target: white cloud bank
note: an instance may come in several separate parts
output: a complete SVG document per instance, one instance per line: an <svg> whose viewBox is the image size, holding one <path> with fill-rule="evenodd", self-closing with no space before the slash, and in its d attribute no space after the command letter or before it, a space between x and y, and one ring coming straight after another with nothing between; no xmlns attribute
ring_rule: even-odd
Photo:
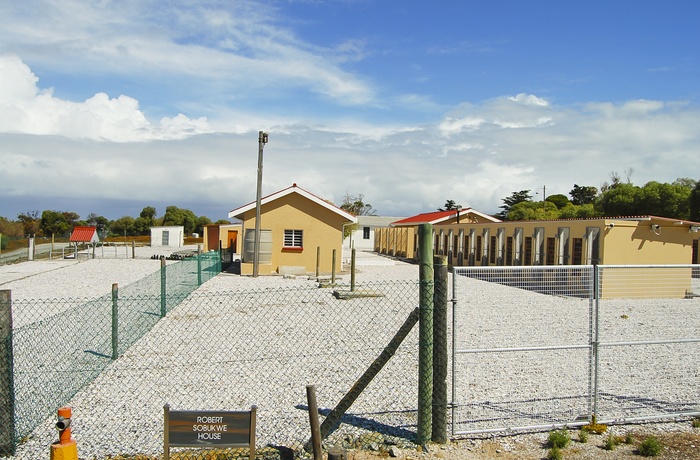
<svg viewBox="0 0 700 460"><path fill-rule="evenodd" d="M172 118L163 118L158 125L150 123L139 109L138 101L124 94L112 99L106 93L98 93L83 102L71 102L54 97L50 89L40 90L37 85L38 79L27 65L15 55L0 56L0 128L0 132L45 135L59 135L68 137L121 142L144 141L159 139L181 139L188 136L212 131L206 118L190 119L182 114Z"/></svg>
<svg viewBox="0 0 700 460"><path fill-rule="evenodd" d="M492 214L513 191L547 189L547 193L568 194L574 184L600 186L612 173L634 169L633 182L642 184L650 180L670 182L681 176L700 179L700 111L682 103L638 100L620 104L596 102L574 107L559 107L536 95L521 94L459 105L431 124L422 126L370 125L353 121L329 120L313 123L282 119L266 126L271 140L265 148L264 193L270 193L295 183L339 205L346 193L361 194L383 215L408 215L437 209L448 199ZM215 126L203 118L190 118L182 113L153 123L141 112L137 99L124 95L114 98L101 92L82 102L65 101L38 86L38 78L17 56L0 56L0 215L13 218L30 204L39 211L59 207L86 216L90 211L113 218L126 214L136 216L143 206L162 203L188 207L213 219L224 218L228 210L254 200L257 156L257 130L250 129L251 120L262 121L257 114L231 112L220 114ZM133 204L128 211L111 207L125 200ZM235 127L224 131L216 126ZM53 198L63 199L58 206Z"/></svg>

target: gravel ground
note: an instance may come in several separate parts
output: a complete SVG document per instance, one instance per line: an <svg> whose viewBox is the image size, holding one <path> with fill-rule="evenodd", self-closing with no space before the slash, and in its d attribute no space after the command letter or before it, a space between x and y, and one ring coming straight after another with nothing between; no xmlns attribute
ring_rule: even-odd
<svg viewBox="0 0 700 460"><path fill-rule="evenodd" d="M188 381L178 381L179 351L192 353L204 362L213 355L225 362L227 355L213 338L223 315L240 321L255 310L250 304L219 306L215 314L203 312L198 304L186 301L166 318L70 402L77 417L73 436L79 439L80 458L101 458L110 453L162 452L162 399L187 411L194 389L199 407L219 407L222 392L237 391L236 401L226 400L226 404L242 408L258 403L260 416L258 444L289 445L308 437L308 416L303 409L290 417L288 408L306 404L303 388L289 388L301 380L290 372L273 379L271 388L260 388L266 380L216 376L204 373L197 378L189 368ZM589 309L578 300L542 295L466 279L469 295L489 300L480 314L470 315L457 343L478 343L482 346L510 346L517 343L539 346L555 343L584 343L587 339L578 326L588 321ZM141 248L141 259L35 262L0 267L0 289L12 289L13 299L98 296L110 292L112 283L127 284L159 269L159 262L149 259L151 248ZM581 392L580 375L573 373L571 379L556 379L556 373L543 364L550 363L557 369L582 359L585 368L586 358L567 352L531 362L519 358L503 361L514 367L510 369L489 367L490 359L461 362L457 370L474 401L524 400L534 395L563 395ZM499 439L495 448L492 440L477 439L436 449L439 458L541 458L543 433ZM287 278L276 276L253 278L222 274L205 283L197 292L203 296L216 292L316 287L317 282L306 277ZM359 256L357 283L370 283L388 280L416 281L419 267L374 256ZM671 334L678 323L669 320L669 309L652 302L638 304L611 303L607 316L618 319L623 314L633 322L646 321ZM323 381L324 400L337 400L355 379L339 376L349 369L329 367L328 362L320 361L300 370L305 381ZM50 418L18 449L16 460L44 458L57 433ZM410 352L394 360L377 385L390 387L397 381L416 379L415 355ZM358 324L348 303L347 311L333 314L354 327L357 343L372 343L367 358L374 359L387 341L375 344L372 335L362 337L362 331L376 333L375 324ZM698 402L697 367L686 382L682 377L670 398ZM317 316L320 307L291 297L275 307L288 309L280 313L291 317L305 310ZM680 337L700 330L696 298L684 312ZM175 335L201 336L196 349L178 350L172 343L160 338ZM387 424L415 430L415 422L410 414L385 414ZM639 357L624 356L617 363L635 363L619 372L621 378L635 371L652 369L654 365L639 364ZM377 393L383 398L398 398L394 405L415 405L415 395ZM581 410L581 402L558 402L556 410L571 415ZM354 413L371 413L376 402L361 399L353 408ZM362 432L345 426L333 434L336 440ZM303 325L285 328L283 334L301 338L304 334ZM664 373L673 372L675 360L654 373L654 378L664 379ZM272 356L291 356L288 343L285 348L267 350ZM666 430L687 430L687 424L654 424ZM538 457L507 455L525 446ZM552 326L534 337L530 332L544 323ZM410 307L395 307L400 323ZM351 370L355 375L365 369L366 359ZM653 379L636 379L637 385L653 384ZM179 395L166 389L173 385L183 387ZM131 380L134 369L150 369ZM623 336L635 331L622 323ZM153 371L155 362L164 363L160 372ZM621 388L636 394L646 388ZM331 344L328 338L316 337L320 344ZM415 330L406 343L417 343ZM470 456L489 451L494 457ZM281 407L271 407L264 402L268 398ZM339 274L340 281L349 282L348 274ZM299 426L297 432L281 425ZM410 459L408 446L402 455ZM267 396L280 391L284 396ZM142 381L146 374L153 382ZM459 304L470 302L465 296ZM515 406L497 409L513 410Z"/></svg>

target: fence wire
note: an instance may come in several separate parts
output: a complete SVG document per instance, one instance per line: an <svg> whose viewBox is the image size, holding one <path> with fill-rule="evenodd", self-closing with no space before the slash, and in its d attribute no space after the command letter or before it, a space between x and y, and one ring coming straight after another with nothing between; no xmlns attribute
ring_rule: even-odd
<svg viewBox="0 0 700 460"><path fill-rule="evenodd" d="M56 409L68 403L73 396L90 384L118 357L152 329L162 316L161 281L165 280L174 294L167 297L166 311L171 310L202 282L214 276L219 259L213 255L204 254L165 266L152 275L112 293L93 299L18 300L12 303L12 312L22 319L21 326L12 331L12 364L7 368L13 371L2 375L3 387L13 389L12 395L2 397L14 406L14 434L8 436L16 442L24 439L42 422L56 413ZM15 446L5 443L3 450L11 452Z"/></svg>
<svg viewBox="0 0 700 460"><path fill-rule="evenodd" d="M692 274L692 266L540 266L536 267L462 267L454 269L453 435L585 425L595 416L598 422L619 423L696 415L700 413L700 376L697 365L700 354L700 318L697 314L700 286Z"/></svg>
<svg viewBox="0 0 700 460"><path fill-rule="evenodd" d="M163 451L163 405L179 411L240 411L257 405L257 437L259 446L299 446L309 439L309 420L305 389L308 384L316 385L320 416L326 415L381 353L418 303L418 282L394 282L357 285L357 293L341 300L334 293L351 291L349 286L320 287L315 283L287 288L234 291L236 276L220 275L189 294L197 275L196 260L167 265L167 314L161 318L160 273L118 290L118 297L105 296L78 304L72 300L39 303L16 302L14 309L56 310L54 315L15 331L16 439L32 434L32 443L51 442L56 435L51 422L57 408L69 402L76 420L73 431L86 458L143 454L159 458ZM413 439L416 427L417 373L417 328L413 329L394 355L353 404L331 436L336 439L370 433ZM118 310L118 359L112 359L112 310ZM185 449L171 449L172 458L201 458ZM31 446L18 450L18 458L31 458ZM66 338L57 347L55 337Z"/></svg>

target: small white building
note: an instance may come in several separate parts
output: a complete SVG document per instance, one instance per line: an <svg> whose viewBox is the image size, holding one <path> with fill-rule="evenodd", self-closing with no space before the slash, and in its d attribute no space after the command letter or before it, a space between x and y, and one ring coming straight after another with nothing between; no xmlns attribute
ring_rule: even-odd
<svg viewBox="0 0 700 460"><path fill-rule="evenodd" d="M152 247L157 246L178 247L182 247L184 244L184 226L160 226L156 227L151 227L151 232L150 243Z"/></svg>
<svg viewBox="0 0 700 460"><path fill-rule="evenodd" d="M382 228L387 227L393 222L403 219L403 217L367 216L357 216L357 223L349 236L344 239L343 244L344 253L348 254L353 247L359 251L374 251L374 233L376 228Z"/></svg>

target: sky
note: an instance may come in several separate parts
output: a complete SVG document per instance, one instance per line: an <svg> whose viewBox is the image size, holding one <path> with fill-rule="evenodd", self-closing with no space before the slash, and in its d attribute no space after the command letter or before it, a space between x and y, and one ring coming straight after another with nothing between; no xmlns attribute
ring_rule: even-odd
<svg viewBox="0 0 700 460"><path fill-rule="evenodd" d="M112 219L138 215L145 206L154 206L160 217L171 204L217 221L256 198L259 130L269 134L263 151L262 192L265 196L294 184L339 206L347 196L361 196L381 216L407 216L436 210L448 200L492 215L514 191L530 190L536 202L552 194L568 195L574 185L601 187L614 175L640 186L650 181L672 182L678 178L700 178L700 3L693 0L652 1L636 0L569 2L552 1L298 0L255 1L225 0L11 0L0 2L0 215L14 220L19 213L47 210L76 212L85 219L91 212Z"/></svg>

